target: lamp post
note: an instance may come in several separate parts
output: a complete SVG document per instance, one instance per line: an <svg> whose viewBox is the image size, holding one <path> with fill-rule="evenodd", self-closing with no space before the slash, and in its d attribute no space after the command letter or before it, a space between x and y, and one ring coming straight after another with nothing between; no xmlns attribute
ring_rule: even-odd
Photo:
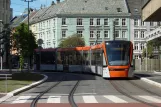
<svg viewBox="0 0 161 107"><path fill-rule="evenodd" d="M21 1L28 2L28 35L29 33L29 11L30 13L29 4L30 2L37 1L35 0L23 0Z"/></svg>
<svg viewBox="0 0 161 107"><path fill-rule="evenodd" d="M28 3L28 35L30 35L29 30L29 16L30 12L29 5L30 2L37 1L35 0L21 0ZM29 60L29 62L30 62L30 61ZM30 66L30 65L29 64L29 66ZM29 67L28 68L29 70Z"/></svg>
<svg viewBox="0 0 161 107"><path fill-rule="evenodd" d="M1 55L1 71L3 68L3 57ZM2 24L3 26L3 22L2 19L1 21L0 19L0 23L2 23L1 26ZM1 48L0 52L1 51L2 52L2 44L0 48ZM2 32L2 26L1 27L0 32Z"/></svg>

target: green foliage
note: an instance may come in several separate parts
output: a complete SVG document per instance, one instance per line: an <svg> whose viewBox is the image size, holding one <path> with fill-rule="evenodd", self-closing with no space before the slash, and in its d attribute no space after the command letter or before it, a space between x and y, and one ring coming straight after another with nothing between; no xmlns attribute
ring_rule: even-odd
<svg viewBox="0 0 161 107"><path fill-rule="evenodd" d="M22 55L20 55L20 70L24 69L23 68L24 63L24 59Z"/></svg>
<svg viewBox="0 0 161 107"><path fill-rule="evenodd" d="M29 33L28 30L28 25L23 23L21 24L17 27L16 26L16 30L14 34L13 33L13 38L12 38L14 42L13 44L13 48L16 48L20 54L24 57L28 57L33 55L33 52L36 47L37 49L36 39L34 35L31 31Z"/></svg>
<svg viewBox="0 0 161 107"><path fill-rule="evenodd" d="M85 46L85 42L83 37L82 39L79 35L75 34L73 35L68 37L64 39L60 42L59 47L63 48L74 47Z"/></svg>
<svg viewBox="0 0 161 107"><path fill-rule="evenodd" d="M153 57L154 46L155 48L156 46L159 50L159 46L161 46L161 39L159 38L156 39L148 42L147 45L148 49L147 47L147 53L149 58ZM146 48L145 50L144 48L142 56L143 55L145 58L146 56Z"/></svg>

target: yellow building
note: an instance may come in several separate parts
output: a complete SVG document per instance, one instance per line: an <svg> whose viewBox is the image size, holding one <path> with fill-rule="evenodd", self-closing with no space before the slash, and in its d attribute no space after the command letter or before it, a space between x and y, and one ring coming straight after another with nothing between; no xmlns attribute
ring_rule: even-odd
<svg viewBox="0 0 161 107"><path fill-rule="evenodd" d="M161 21L161 0L147 0L149 1L146 0L146 2L144 6L142 8L142 20L145 21Z"/></svg>

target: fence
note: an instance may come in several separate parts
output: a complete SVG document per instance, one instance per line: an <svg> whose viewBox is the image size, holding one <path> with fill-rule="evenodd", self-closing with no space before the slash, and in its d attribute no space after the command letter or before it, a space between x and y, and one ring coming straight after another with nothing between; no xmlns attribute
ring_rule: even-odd
<svg viewBox="0 0 161 107"><path fill-rule="evenodd" d="M141 59L134 59L134 67L135 71L146 71L150 72L155 71L161 71L161 59L159 62L159 59L142 59L142 62Z"/></svg>

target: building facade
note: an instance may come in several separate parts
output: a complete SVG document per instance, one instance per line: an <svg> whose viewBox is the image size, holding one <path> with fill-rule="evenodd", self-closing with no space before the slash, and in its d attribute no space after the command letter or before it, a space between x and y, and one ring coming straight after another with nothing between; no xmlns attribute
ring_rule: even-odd
<svg viewBox="0 0 161 107"><path fill-rule="evenodd" d="M31 28L33 32L37 35L37 39L43 39L44 43L42 46L45 48L58 47L59 44L62 39L72 35L77 34L84 38L85 40L86 45L93 45L97 39L98 43L103 41L112 40L114 39L113 35L115 34L115 39L118 40L131 40L130 35L130 14L125 0L100 0L102 1L96 0L66 0L62 2L59 2L59 0L57 0L57 3L52 5L51 6L46 8L40 9L37 13L31 20ZM114 22L115 20L115 24L114 26Z"/></svg>
<svg viewBox="0 0 161 107"><path fill-rule="evenodd" d="M11 12L12 12L10 8L10 0L0 0L0 20L2 20L4 24L8 23L9 22L11 17L9 16L11 16ZM3 26L1 22L0 23L0 31L2 31Z"/></svg>
<svg viewBox="0 0 161 107"><path fill-rule="evenodd" d="M144 2L148 0L126 0L128 5L129 10L131 14L130 23L130 29L131 41L133 42L134 48L133 46L134 50L134 57L135 59L139 59L143 52L144 48L146 48L146 35L153 30L159 26L160 26L160 22L144 22L141 17L142 15L142 6L146 3Z"/></svg>
<svg viewBox="0 0 161 107"><path fill-rule="evenodd" d="M118 40L129 40L133 42L134 46L134 58L139 59L139 57L142 53L144 49L146 46L146 41L145 37L149 32L153 30L158 26L161 24L158 22L143 22L141 19L141 11L142 7L144 4L144 0L78 0L67 0L63 2L59 2L59 0L58 1L58 2L46 8L40 9L35 16L31 20L31 28L33 32L37 35L36 39L43 39L44 43L42 44L43 48L51 48L58 47L59 44L62 39L72 35L74 34L78 34L85 39L86 46L87 45L93 45L96 41L100 42L104 41L113 40L115 34L115 39ZM115 25L114 23L115 20Z"/></svg>

